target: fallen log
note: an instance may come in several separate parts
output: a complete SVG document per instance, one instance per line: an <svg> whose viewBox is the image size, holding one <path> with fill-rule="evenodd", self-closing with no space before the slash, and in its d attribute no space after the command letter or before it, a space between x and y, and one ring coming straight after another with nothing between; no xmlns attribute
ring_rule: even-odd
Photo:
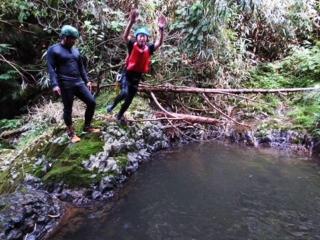
<svg viewBox="0 0 320 240"><path fill-rule="evenodd" d="M187 93L199 93L222 94L228 93L239 94L245 94L260 93L264 94L271 93L284 93L297 92L316 91L320 91L320 88L316 87L302 88L290 88L268 89L238 89L208 88L186 87L185 86L165 85L160 85L152 86L154 85L141 84L139 87L139 91L144 92L164 92Z"/></svg>
<svg viewBox="0 0 320 240"><path fill-rule="evenodd" d="M4 132L0 133L0 138L4 139L7 138L11 137L15 135L20 135L20 134L29 130L31 129L28 127L21 127L21 128L10 130L2 131Z"/></svg>

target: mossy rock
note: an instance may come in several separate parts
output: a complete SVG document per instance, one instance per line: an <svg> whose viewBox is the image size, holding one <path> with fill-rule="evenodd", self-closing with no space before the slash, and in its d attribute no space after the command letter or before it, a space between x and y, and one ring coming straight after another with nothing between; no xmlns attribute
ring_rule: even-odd
<svg viewBox="0 0 320 240"><path fill-rule="evenodd" d="M54 159L59 157L63 152L68 145L68 142L64 142L66 143L51 143L47 146L45 150L46 154L45 155L49 158Z"/></svg>
<svg viewBox="0 0 320 240"><path fill-rule="evenodd" d="M11 191L12 187L12 184L7 180L10 179L10 172L8 171L3 171L1 172L0 173L0 194L6 193Z"/></svg>
<svg viewBox="0 0 320 240"><path fill-rule="evenodd" d="M93 184L93 180L91 177L92 173L86 170L81 166L74 164L75 165L67 166L63 166L55 167L48 173L43 177L43 180L47 183L57 183L62 181L66 184L71 187L88 187L92 182Z"/></svg>
<svg viewBox="0 0 320 240"><path fill-rule="evenodd" d="M90 155L94 155L103 150L104 143L100 138L99 134L87 134L83 135L81 141L75 144L70 144L64 148L62 152L55 161L52 168L48 173L43 176L43 180L47 183L63 182L71 187L80 187L87 186L97 181L91 177L94 173L87 170L82 165L83 161L88 159Z"/></svg>
<svg viewBox="0 0 320 240"><path fill-rule="evenodd" d="M127 166L129 162L127 154L122 154L114 157L116 161L118 166L122 169L126 167Z"/></svg>
<svg viewBox="0 0 320 240"><path fill-rule="evenodd" d="M2 139L0 139L0 151L4 149L14 149L14 146L9 143L6 141Z"/></svg>

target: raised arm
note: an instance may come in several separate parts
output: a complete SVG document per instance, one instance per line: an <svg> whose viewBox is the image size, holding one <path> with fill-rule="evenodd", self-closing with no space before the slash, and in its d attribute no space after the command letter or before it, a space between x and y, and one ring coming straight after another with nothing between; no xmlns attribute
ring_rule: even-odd
<svg viewBox="0 0 320 240"><path fill-rule="evenodd" d="M130 40L130 32L133 25L136 21L137 18L139 14L137 9L132 9L130 13L130 19L128 24L124 32L122 37L123 41L127 42L128 41Z"/></svg>
<svg viewBox="0 0 320 240"><path fill-rule="evenodd" d="M159 37L157 39L154 44L155 48L156 51L161 45L162 45L164 36L164 29L167 23L166 19L164 15L160 15L158 18L158 26L159 28L158 33Z"/></svg>

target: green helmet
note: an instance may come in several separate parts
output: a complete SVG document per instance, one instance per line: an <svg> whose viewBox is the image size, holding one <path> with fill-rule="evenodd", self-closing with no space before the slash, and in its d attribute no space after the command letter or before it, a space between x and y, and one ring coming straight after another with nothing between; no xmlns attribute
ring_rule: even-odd
<svg viewBox="0 0 320 240"><path fill-rule="evenodd" d="M74 27L70 25L64 25L61 29L61 31L60 36L63 37L68 37L79 38L79 34L78 30Z"/></svg>
<svg viewBox="0 0 320 240"><path fill-rule="evenodd" d="M140 28L138 28L134 33L135 38L136 37L140 34L143 34L149 37L150 35L150 34L147 28L143 27Z"/></svg>

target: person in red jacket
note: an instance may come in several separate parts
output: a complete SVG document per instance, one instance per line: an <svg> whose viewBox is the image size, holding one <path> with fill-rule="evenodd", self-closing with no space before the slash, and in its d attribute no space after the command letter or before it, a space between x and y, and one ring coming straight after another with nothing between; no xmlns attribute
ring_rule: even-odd
<svg viewBox="0 0 320 240"><path fill-rule="evenodd" d="M126 63L124 75L121 80L121 90L118 96L114 99L113 103L107 106L107 112L110 113L116 106L120 101L124 100L124 101L119 112L116 116L117 121L124 126L126 123L123 114L129 107L133 99L137 92L139 83L142 78L143 73L148 73L150 69L151 59L151 55L162 45L163 41L163 32L166 25L166 18L162 15L158 17L159 36L157 40L152 44L148 43L149 38L150 34L147 28L143 27L137 29L134 33L135 39L131 39L129 34L134 23L135 23L138 16L138 12L136 8L130 11L130 20L124 32L123 36L123 40L127 42L128 52L128 56L126 60Z"/></svg>

